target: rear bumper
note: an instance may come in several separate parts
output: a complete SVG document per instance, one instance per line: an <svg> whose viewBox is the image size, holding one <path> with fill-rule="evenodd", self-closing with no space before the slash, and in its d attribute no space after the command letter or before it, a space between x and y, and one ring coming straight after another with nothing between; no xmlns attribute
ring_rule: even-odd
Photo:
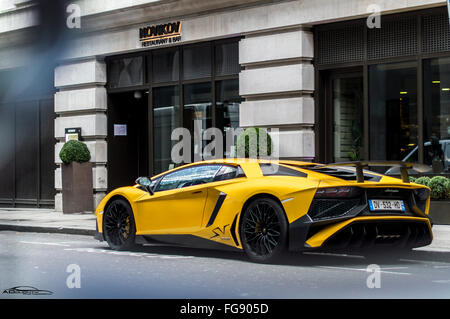
<svg viewBox="0 0 450 319"><path fill-rule="evenodd" d="M319 227L311 227L313 223L300 223L291 227L290 240L290 250L303 250L327 248L334 249L352 249L367 248L375 246L388 247L411 248L429 245L433 241L433 236L431 226L431 221L427 218L416 217L388 216L376 216L372 217L357 217L336 223L326 225ZM293 233L297 233L296 237Z"/></svg>

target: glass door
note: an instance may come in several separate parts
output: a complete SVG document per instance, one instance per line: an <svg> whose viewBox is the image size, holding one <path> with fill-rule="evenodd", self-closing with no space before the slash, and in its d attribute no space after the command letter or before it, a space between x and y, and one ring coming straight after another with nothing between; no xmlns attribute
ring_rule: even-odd
<svg viewBox="0 0 450 319"><path fill-rule="evenodd" d="M342 74L332 78L333 137L334 146L333 151L333 162L354 161L361 160L363 143L363 79L362 74Z"/></svg>
<svg viewBox="0 0 450 319"><path fill-rule="evenodd" d="M193 162L202 160L203 156L203 151L208 141L203 139L203 132L212 126L212 105L211 82L188 84L184 85L184 107L183 114L184 118L183 123L185 128L189 130L191 134L192 156Z"/></svg>
<svg viewBox="0 0 450 319"><path fill-rule="evenodd" d="M178 127L179 127L179 118L180 114L179 107L179 86L169 86L165 87L153 88L153 162L153 167L154 175L176 167L172 161L171 154L172 148L175 142L171 138L172 131Z"/></svg>
<svg viewBox="0 0 450 319"><path fill-rule="evenodd" d="M321 102L322 106L318 115L319 127L319 161L328 163L333 162L354 161L361 160L365 155L364 146L364 105L363 76L362 69L352 69L329 71L320 74L323 80L321 90L322 91Z"/></svg>
<svg viewBox="0 0 450 319"><path fill-rule="evenodd" d="M418 146L418 126L417 103L417 62L408 62L371 65L369 68L369 88L370 96L369 100L370 108L370 158L374 160L404 160ZM417 151L414 156L408 159L412 161L417 161Z"/></svg>
<svg viewBox="0 0 450 319"><path fill-rule="evenodd" d="M116 93L108 95L108 189L111 190L120 187L130 185L140 176L148 176L148 160L149 156L148 151L148 94L141 92L130 91L128 92Z"/></svg>

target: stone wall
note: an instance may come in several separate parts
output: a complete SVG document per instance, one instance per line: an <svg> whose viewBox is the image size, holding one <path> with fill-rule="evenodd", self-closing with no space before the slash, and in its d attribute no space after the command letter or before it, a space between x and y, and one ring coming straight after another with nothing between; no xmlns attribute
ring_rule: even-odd
<svg viewBox="0 0 450 319"><path fill-rule="evenodd" d="M240 63L244 69L240 75L240 95L245 99L240 108L240 126L245 127L257 126L266 127L270 130L276 128L271 134L275 142L275 149L280 150L278 155L282 158L290 158L310 160L315 156L314 147L314 133L312 129L314 122L314 101L312 95L314 91L314 68L311 63L314 56L313 34L309 30L297 29L290 29L267 33L252 33L241 40L239 49Z"/></svg>
<svg viewBox="0 0 450 319"><path fill-rule="evenodd" d="M57 117L55 121L55 138L59 141L55 146L55 163L59 166L55 172L55 187L57 191L55 198L55 210L62 211L61 173L59 153L64 143L65 128L80 127L83 141L87 144L91 154L91 161L93 165L94 208L104 196L107 189L107 144L106 140L107 132L107 119L106 115L107 105L107 95L105 87L106 81L106 64L98 58L62 65L55 68L55 86L58 90L54 100Z"/></svg>

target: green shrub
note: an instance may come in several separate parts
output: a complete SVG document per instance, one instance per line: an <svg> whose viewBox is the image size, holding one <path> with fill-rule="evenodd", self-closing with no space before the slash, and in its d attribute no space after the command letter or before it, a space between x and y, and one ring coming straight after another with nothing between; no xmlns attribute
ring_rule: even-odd
<svg viewBox="0 0 450 319"><path fill-rule="evenodd" d="M254 128L249 128L240 134L237 139L236 146L237 155L240 156L244 155L247 158L251 156L268 156L272 154L272 140L269 134L264 130L255 126ZM253 142L256 141L256 143Z"/></svg>
<svg viewBox="0 0 450 319"><path fill-rule="evenodd" d="M431 179L427 186L430 187L431 191L431 198L434 199L442 199L449 198L450 192L450 181L449 179L442 176L436 176L432 178Z"/></svg>
<svg viewBox="0 0 450 319"><path fill-rule="evenodd" d="M88 162L91 158L90 152L85 144L79 141L75 140L71 140L65 143L60 152L59 155L63 163L68 164L74 162L82 163L84 162Z"/></svg>
<svg viewBox="0 0 450 319"><path fill-rule="evenodd" d="M409 176L409 181L414 183L415 181L416 183L416 178L412 176Z"/></svg>
<svg viewBox="0 0 450 319"><path fill-rule="evenodd" d="M420 184L426 186L428 186L428 184L430 181L431 180L430 177L424 176L420 177L415 180L415 183Z"/></svg>

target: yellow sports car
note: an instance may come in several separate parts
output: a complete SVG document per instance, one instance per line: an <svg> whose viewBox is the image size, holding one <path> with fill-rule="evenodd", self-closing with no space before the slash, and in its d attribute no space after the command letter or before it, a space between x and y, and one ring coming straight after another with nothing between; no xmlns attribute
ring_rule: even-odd
<svg viewBox="0 0 450 319"><path fill-rule="evenodd" d="M96 238L107 242L113 250L127 250L138 244L161 242L173 244L206 248L225 248L244 251L252 261L271 262L287 250L302 251L321 249L391 247L409 249L430 244L432 240L432 225L429 217L430 189L424 186L409 182L408 169L420 170L424 166L402 162L353 162L322 165L308 162L243 159L222 159L194 163L182 166L150 178L140 177L134 186L118 188L107 195L96 208L97 226ZM400 166L402 179L386 176L366 170L367 166Z"/></svg>

